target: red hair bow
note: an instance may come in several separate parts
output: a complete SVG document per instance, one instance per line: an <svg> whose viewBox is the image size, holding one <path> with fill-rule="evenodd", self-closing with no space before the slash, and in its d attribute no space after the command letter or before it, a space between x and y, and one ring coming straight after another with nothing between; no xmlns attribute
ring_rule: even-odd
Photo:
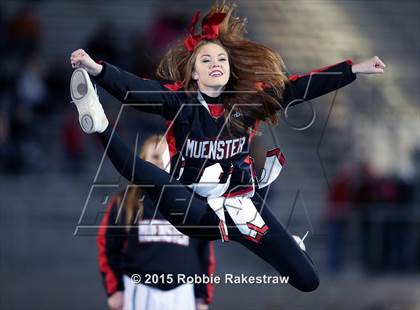
<svg viewBox="0 0 420 310"><path fill-rule="evenodd" d="M189 52L192 52L198 43L203 40L213 40L218 38L219 34L219 28L220 24L224 19L226 17L226 13L214 13L208 18L202 22L202 33L197 35L195 33L195 26L199 19L200 11L196 11L192 19L192 21L188 29L189 34L184 40L184 45Z"/></svg>

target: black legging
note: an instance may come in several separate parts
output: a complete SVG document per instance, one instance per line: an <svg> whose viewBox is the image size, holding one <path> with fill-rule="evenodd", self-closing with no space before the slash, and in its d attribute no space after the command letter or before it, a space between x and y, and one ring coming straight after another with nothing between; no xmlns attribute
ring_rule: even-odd
<svg viewBox="0 0 420 310"><path fill-rule="evenodd" d="M219 218L202 197L195 194L187 187L165 172L154 165L137 157L118 136L115 132L112 136L112 129L110 125L106 130L98 136L107 149L107 154L116 169L126 178L135 184L143 186L165 218L181 232L192 237L216 240L221 238L219 228ZM229 239L240 243L274 267L282 276L289 276L289 283L299 290L307 292L315 290L319 284L319 279L313 263L306 252L302 251L291 235L283 227L266 206L259 212L269 228L259 244L252 242L244 237L233 222L228 213L226 213L226 220L228 227Z"/></svg>

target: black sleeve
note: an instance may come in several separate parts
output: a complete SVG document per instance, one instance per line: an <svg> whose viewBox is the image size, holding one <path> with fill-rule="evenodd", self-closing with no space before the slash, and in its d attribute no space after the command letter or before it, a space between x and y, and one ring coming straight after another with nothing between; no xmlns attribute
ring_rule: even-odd
<svg viewBox="0 0 420 310"><path fill-rule="evenodd" d="M286 85L281 102L282 107L284 108L298 104L304 101L313 99L321 96L345 86L356 80L356 75L352 71L352 60L347 60L342 62L316 70L313 70L306 74L302 75L294 74L289 76L289 81Z"/></svg>
<svg viewBox="0 0 420 310"><path fill-rule="evenodd" d="M214 274L215 270L215 265L214 246L213 241L200 241L198 245L198 252L199 260L200 274L204 274L208 276ZM214 290L213 284L195 284L194 286L195 294L195 298L202 298L206 304L211 304L213 297L213 288Z"/></svg>
<svg viewBox="0 0 420 310"><path fill-rule="evenodd" d="M181 102L185 101L185 93L181 91L181 87L177 84L170 83L166 84L160 82L156 80L143 79L106 62L100 62L103 66L101 73L97 76L92 78L96 83L102 87L112 95L123 103L132 104L134 108L141 111L151 113L162 115L165 119L172 120L181 106Z"/></svg>
<svg viewBox="0 0 420 310"><path fill-rule="evenodd" d="M118 212L118 205L114 196L109 203L106 211L102 219L97 238L98 254L98 259L99 267L107 295L110 296L117 291L124 291L123 274L122 261L124 244L127 239L127 235L124 228L118 227L116 220Z"/></svg>

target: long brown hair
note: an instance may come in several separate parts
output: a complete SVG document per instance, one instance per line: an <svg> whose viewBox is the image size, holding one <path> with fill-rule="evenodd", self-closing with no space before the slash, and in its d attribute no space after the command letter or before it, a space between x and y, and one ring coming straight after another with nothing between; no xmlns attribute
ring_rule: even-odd
<svg viewBox="0 0 420 310"><path fill-rule="evenodd" d="M197 83L192 78L192 73L199 48L209 42L219 44L227 51L230 63L231 75L228 83L225 88L224 100L225 116L231 128L235 128L244 131L252 130L251 126L255 120L267 121L271 124L277 124L279 118L277 112L281 107L279 102L282 98L282 94L288 79L284 73L285 65L280 55L273 50L263 45L244 38L246 31L246 19L233 16L236 4L228 4L224 1L215 5L203 16L203 21L207 20L215 13L226 13L226 17L220 25L218 39L210 41L203 40L196 45L192 53L185 48L181 39L176 46L168 51L161 61L156 72L157 76L163 79L181 82L188 95L198 90ZM266 93L261 86L270 88L272 92ZM242 117L232 117L233 113Z"/></svg>
<svg viewBox="0 0 420 310"><path fill-rule="evenodd" d="M132 226L137 224L138 220L142 218L144 210L144 205L142 197L143 196L143 192L139 186L131 186L125 191L120 192L116 195L117 205L124 210L125 215L124 220L126 227L126 231L129 231ZM148 150L150 146L158 147L162 143L166 143L166 139L161 135L154 135L145 140L140 150L139 157L144 160L146 159Z"/></svg>

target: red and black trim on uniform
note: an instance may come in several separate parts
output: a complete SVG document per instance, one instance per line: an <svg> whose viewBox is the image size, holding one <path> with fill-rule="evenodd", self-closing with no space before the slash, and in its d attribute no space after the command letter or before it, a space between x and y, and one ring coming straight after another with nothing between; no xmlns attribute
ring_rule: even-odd
<svg viewBox="0 0 420 310"><path fill-rule="evenodd" d="M262 227L261 228L249 222L245 223L248 227L250 229L257 232L256 236L255 237L249 236L245 236L248 240L252 241L255 243L261 243L261 241L262 237L266 234L269 229L268 225L266 224Z"/></svg>
<svg viewBox="0 0 420 310"><path fill-rule="evenodd" d="M256 236L254 237L244 235L245 238L255 243L260 244L261 242L261 238L264 236L260 234L256 234Z"/></svg>
<svg viewBox="0 0 420 310"><path fill-rule="evenodd" d="M284 166L285 162L285 157L284 155L279 148L275 148L275 149L268 151L267 150L266 157L276 156L282 166Z"/></svg>
<svg viewBox="0 0 420 310"><path fill-rule="evenodd" d="M341 63L337 63L332 65L331 65L323 67L324 68L316 69L312 70L307 73L303 74L304 75L294 74L290 75L289 78L290 81L295 81L299 79L313 75L317 73L323 72L327 72L331 69L335 67ZM345 59L345 63L351 66L353 65L353 61L351 59L347 59L346 61Z"/></svg>
<svg viewBox="0 0 420 310"><path fill-rule="evenodd" d="M225 242L229 241L229 238L227 233L225 229L225 222L221 220L219 224L219 228L223 242Z"/></svg>
<svg viewBox="0 0 420 310"><path fill-rule="evenodd" d="M209 251L209 258L208 263L207 276L211 276L214 275L215 271L215 263L214 246L214 242L212 241L210 242ZM213 299L214 284L211 282L206 285L206 293L205 302L206 304L210 304ZM199 295L200 297L200 294L196 292L196 297L197 299Z"/></svg>
<svg viewBox="0 0 420 310"><path fill-rule="evenodd" d="M97 237L98 257L99 268L102 275L103 281L106 291L107 295L110 296L117 291L124 291L124 286L122 278L121 262L120 261L118 255L114 255L109 251L115 246L114 240L109 240L106 235L107 233L107 229L110 224L110 216L113 206L116 205L116 197L110 200L107 206L106 211L102 219L98 233ZM124 242L120 245L124 246Z"/></svg>

